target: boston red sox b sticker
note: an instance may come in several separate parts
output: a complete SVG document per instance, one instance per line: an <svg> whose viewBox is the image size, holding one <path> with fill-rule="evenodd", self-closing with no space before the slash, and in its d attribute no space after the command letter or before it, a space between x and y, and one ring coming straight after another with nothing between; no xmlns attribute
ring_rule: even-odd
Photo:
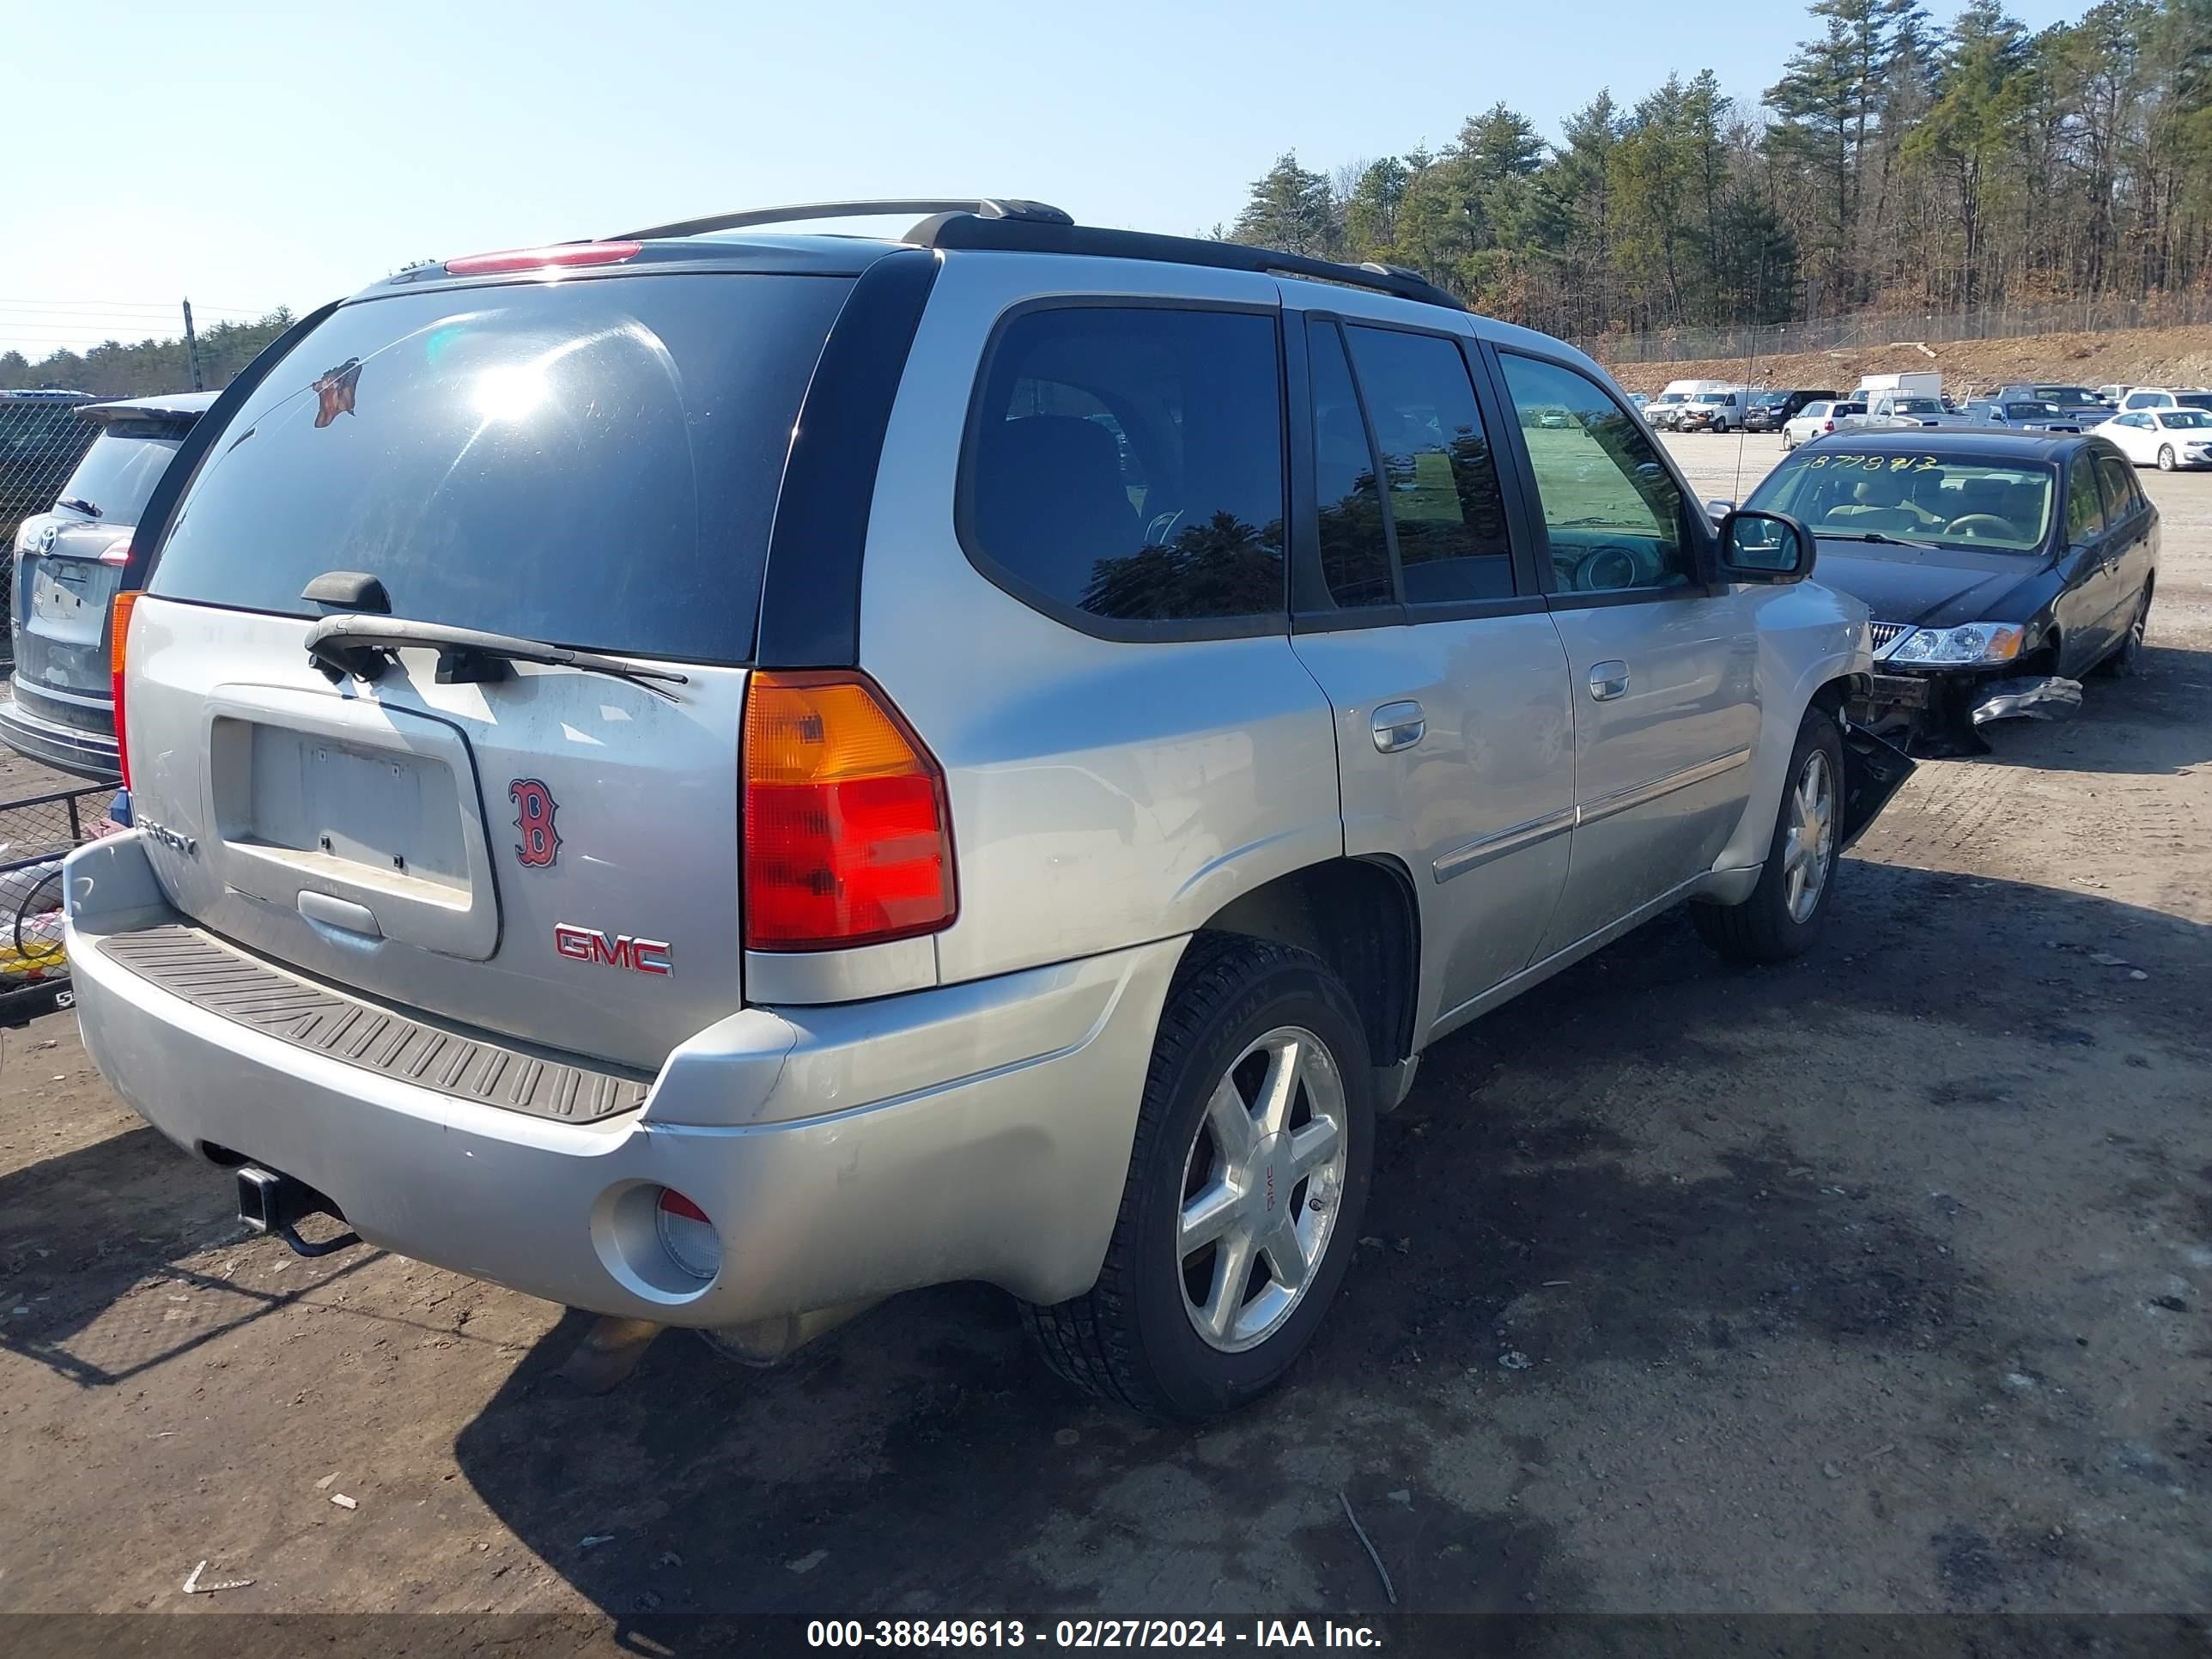
<svg viewBox="0 0 2212 1659"><path fill-rule="evenodd" d="M544 782L533 779L516 779L511 782L509 794L517 809L516 824L521 837L516 847L519 861L525 868L548 868L556 863L561 839L555 829L556 803Z"/></svg>

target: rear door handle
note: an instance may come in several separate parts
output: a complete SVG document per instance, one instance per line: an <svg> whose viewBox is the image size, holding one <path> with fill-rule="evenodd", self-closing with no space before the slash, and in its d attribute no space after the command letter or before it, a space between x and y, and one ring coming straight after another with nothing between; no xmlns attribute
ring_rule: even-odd
<svg viewBox="0 0 2212 1659"><path fill-rule="evenodd" d="M1595 701L1607 701L1622 697L1630 689L1631 675L1627 664L1618 660L1609 660L1595 664L1589 672L1589 684L1590 695Z"/></svg>
<svg viewBox="0 0 2212 1659"><path fill-rule="evenodd" d="M1418 744L1425 734L1425 714L1419 702L1406 700L1379 705L1374 712L1370 731L1376 750L1385 754L1403 751Z"/></svg>

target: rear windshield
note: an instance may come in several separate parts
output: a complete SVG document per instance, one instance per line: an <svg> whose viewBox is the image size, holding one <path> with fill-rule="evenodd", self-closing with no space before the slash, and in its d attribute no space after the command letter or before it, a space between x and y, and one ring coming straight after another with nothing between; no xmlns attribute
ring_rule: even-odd
<svg viewBox="0 0 2212 1659"><path fill-rule="evenodd" d="M183 439L175 426L115 424L101 433L58 495L77 506L66 510L74 512L89 506L102 523L133 526Z"/></svg>
<svg viewBox="0 0 2212 1659"><path fill-rule="evenodd" d="M1942 413L1942 406L1936 399L1925 398L1903 398L1893 400L1891 406L1897 412L1917 414Z"/></svg>
<svg viewBox="0 0 2212 1659"><path fill-rule="evenodd" d="M750 657L769 534L789 439L815 360L850 289L849 278L749 273L640 276L402 295L343 307L270 373L217 440L164 544L149 590L166 597L297 617L319 614L298 596L319 574L354 570L380 578L396 617L483 629L565 645L709 663Z"/></svg>

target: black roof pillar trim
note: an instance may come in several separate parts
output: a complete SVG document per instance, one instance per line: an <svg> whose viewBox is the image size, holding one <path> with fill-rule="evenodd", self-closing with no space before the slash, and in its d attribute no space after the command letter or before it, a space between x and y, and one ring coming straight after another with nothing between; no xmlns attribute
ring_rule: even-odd
<svg viewBox="0 0 2212 1659"><path fill-rule="evenodd" d="M784 472L764 571L755 661L763 669L804 669L857 666L861 574L876 477L891 408L939 267L935 257L921 250L901 250L877 260L859 277L825 343L803 401Z"/></svg>

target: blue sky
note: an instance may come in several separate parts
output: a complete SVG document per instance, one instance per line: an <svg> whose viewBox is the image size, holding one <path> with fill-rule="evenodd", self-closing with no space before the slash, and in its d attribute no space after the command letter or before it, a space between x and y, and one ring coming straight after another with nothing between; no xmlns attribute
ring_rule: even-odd
<svg viewBox="0 0 2212 1659"><path fill-rule="evenodd" d="M4 30L11 64L9 161L0 184L0 349L46 349L148 332L182 294L209 316L315 304L416 259L594 234L738 206L866 196L996 193L1044 198L1090 222L1187 234L1232 217L1248 184L1286 148L1314 168L1450 140L1464 116L1504 98L1555 137L1559 119L1603 85L1629 103L1667 75L1713 67L1731 94L1754 104L1809 22L1785 0L1581 0L1554 5L1407 0L1383 8L1297 0L1205 6L1150 0L1072 7L961 0L752 3L374 0L344 7L109 0L94 7L18 6ZM2087 0L2013 0L2032 27L2081 15Z"/></svg>

